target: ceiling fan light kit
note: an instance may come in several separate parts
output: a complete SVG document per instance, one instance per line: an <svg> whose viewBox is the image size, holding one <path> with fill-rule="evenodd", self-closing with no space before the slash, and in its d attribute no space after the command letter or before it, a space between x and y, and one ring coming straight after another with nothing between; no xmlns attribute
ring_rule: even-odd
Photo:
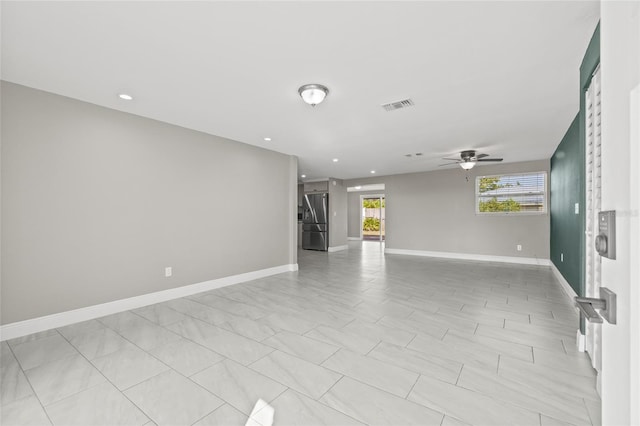
<svg viewBox="0 0 640 426"><path fill-rule="evenodd" d="M314 107L318 104L324 101L330 90L326 86L319 84L305 84L298 89L298 92L304 102Z"/></svg>
<svg viewBox="0 0 640 426"><path fill-rule="evenodd" d="M490 156L487 154L480 154L473 150L465 150L460 152L460 159L454 158L444 158L442 159L454 161L452 162L439 165L440 166L444 166L454 164L459 164L461 168L465 170L469 170L473 168L477 162L500 162L504 160L501 158L485 158Z"/></svg>

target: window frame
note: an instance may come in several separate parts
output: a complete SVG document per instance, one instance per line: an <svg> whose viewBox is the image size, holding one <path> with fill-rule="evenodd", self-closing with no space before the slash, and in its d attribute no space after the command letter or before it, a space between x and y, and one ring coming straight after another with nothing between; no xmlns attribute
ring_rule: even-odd
<svg viewBox="0 0 640 426"><path fill-rule="evenodd" d="M547 215L549 210L548 201L549 196L548 193L549 191L548 172L543 170L541 171L507 173L488 175L477 175L474 183L475 187L474 193L475 191L475 214L484 216L486 215L490 216L511 215L521 216L540 215ZM480 194L479 189L479 182L481 178L491 178L496 177L501 178L507 176L540 175L541 174L544 179L544 189L542 193L543 197L543 210L539 211L525 211L515 212L511 211L497 212L481 212L479 209ZM530 193L522 193L522 195L532 194ZM535 194L540 194L536 192Z"/></svg>

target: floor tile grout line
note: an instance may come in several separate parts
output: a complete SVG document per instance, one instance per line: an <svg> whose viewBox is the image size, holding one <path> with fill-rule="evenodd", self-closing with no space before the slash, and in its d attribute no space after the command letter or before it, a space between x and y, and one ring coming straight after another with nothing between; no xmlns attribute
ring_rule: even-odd
<svg viewBox="0 0 640 426"><path fill-rule="evenodd" d="M457 386L463 370L466 364L464 363L461 364L460 370L456 379L456 381L454 385Z"/></svg>
<svg viewBox="0 0 640 426"><path fill-rule="evenodd" d="M531 346L531 352L532 360L532 364L536 365L535 360L535 353L534 348L535 347Z"/></svg>
<svg viewBox="0 0 640 426"><path fill-rule="evenodd" d="M151 417L140 407L134 402L114 383L100 370L83 354L78 350L78 353L101 375L102 375L106 382L112 385L114 389L118 392L125 398L144 415L148 419L152 421ZM96 385L86 389L80 391L68 396L64 399L74 396L91 388L101 385L102 383ZM123 336L120 336L125 340L129 341L129 343L133 344L141 350L144 351L142 348L140 348L132 342L131 342ZM62 337L69 342L68 343L73 346L73 344L64 336ZM143 380L141 383L147 380ZM114 329L113 331L117 333ZM106 356L111 354L107 354Z"/></svg>
<svg viewBox="0 0 640 426"><path fill-rule="evenodd" d="M411 393L415 387L419 380L422 376L419 372L418 375L416 379L411 387L405 396L404 399L408 400L408 398Z"/></svg>
<svg viewBox="0 0 640 426"><path fill-rule="evenodd" d="M246 365L244 365L241 363L235 360L231 359L233 361L246 367L251 369L252 370L258 372L251 367L251 366L256 363L268 357L274 353L276 351L279 349L268 346L272 350L264 355L261 356L255 360ZM226 356L225 359L227 359ZM283 352L285 351L280 351Z"/></svg>
<svg viewBox="0 0 640 426"><path fill-rule="evenodd" d="M16 363L17 363L28 384L32 392L32 394L37 400L45 415L49 421L51 425L55 425L51 418L45 407L45 406L36 392L34 387L29 378L26 374L14 353L13 349L7 342L7 346L11 352L12 356L16 359ZM24 399L31 395L29 395L19 399ZM0 413L2 410L0 406Z"/></svg>
<svg viewBox="0 0 640 426"><path fill-rule="evenodd" d="M368 351L366 351L368 352L362 355L366 356L369 355L372 351L382 343L382 340L380 340Z"/></svg>
<svg viewBox="0 0 640 426"><path fill-rule="evenodd" d="M216 365L217 365L225 360L229 359L225 357L224 358L221 354L220 356L223 358L219 360L210 365L207 366L195 372L188 376L184 376L187 378L191 380L192 380L192 377ZM214 352L214 353L218 354L215 352Z"/></svg>
<svg viewBox="0 0 640 426"><path fill-rule="evenodd" d="M593 419L589 409L585 398L584 397L580 399L582 399L584 407L592 425L593 426L598 426L602 423L600 422L594 422L594 419Z"/></svg>
<svg viewBox="0 0 640 426"><path fill-rule="evenodd" d="M403 347L409 349L409 345L418 337L418 333L413 333L414 335L414 337Z"/></svg>
<svg viewBox="0 0 640 426"><path fill-rule="evenodd" d="M226 404L228 404L227 402L221 399L224 402L219 406L217 407L213 410L202 417L196 420L195 422L191 423L191 426L195 425L196 424L216 411L222 407ZM233 407L234 409L236 408L234 407Z"/></svg>
<svg viewBox="0 0 640 426"><path fill-rule="evenodd" d="M153 354L137 345L137 344L131 341L124 336L120 335L117 330L112 330L143 352L167 367L168 369L147 378L124 389L121 389L114 383L83 354L78 351L92 367L96 369L120 394L128 400L149 419L152 420L150 416L146 412L127 396L125 392L143 383L169 371L173 371L186 379L202 388L199 384L195 382L160 359ZM227 358L216 352L212 351L224 358L216 363L218 363ZM108 356L121 350L112 352L102 356ZM214 394L207 389L203 388L205 390L212 395ZM150 349L154 349L160 346L157 346ZM73 395L76 395L81 392L78 392ZM93 359L101 358L100 356ZM73 346L71 342L67 342ZM134 313L130 311L124 311Z"/></svg>
<svg viewBox="0 0 640 426"><path fill-rule="evenodd" d="M327 404L323 401L321 399L346 376L343 375L340 379L329 388L322 396L317 399L311 399L327 408L343 415L354 420L355 421L364 425L365 423L357 418L345 412L344 412L337 408L332 407ZM293 389L290 391L305 395Z"/></svg>
<svg viewBox="0 0 640 426"><path fill-rule="evenodd" d="M337 373L341 375L341 377L335 382L324 392L317 398L310 398L318 402L322 402L320 400L334 387L341 381L346 377L349 377L343 374L339 373Z"/></svg>

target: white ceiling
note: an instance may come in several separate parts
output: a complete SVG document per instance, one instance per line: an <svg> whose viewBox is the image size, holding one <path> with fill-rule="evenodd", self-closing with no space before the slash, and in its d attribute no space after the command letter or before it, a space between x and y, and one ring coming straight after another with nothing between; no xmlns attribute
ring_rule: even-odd
<svg viewBox="0 0 640 426"><path fill-rule="evenodd" d="M59 2L2 2L2 79L300 157L300 171L310 179L325 177L350 178L369 176L372 169L379 175L433 170L447 157L465 149L477 149L510 162L549 158L577 112L579 65L599 17L599 3L582 1L556 2ZM314 108L303 103L296 90L304 83L322 83L331 89L325 102ZM379 105L409 97L416 106L386 113ZM123 91L136 97L131 103L116 98ZM405 158L405 154L423 152L420 158Z"/></svg>

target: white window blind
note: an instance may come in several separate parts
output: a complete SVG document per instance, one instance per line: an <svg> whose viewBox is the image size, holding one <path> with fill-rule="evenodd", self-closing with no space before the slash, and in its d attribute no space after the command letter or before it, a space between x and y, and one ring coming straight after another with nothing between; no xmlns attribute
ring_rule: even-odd
<svg viewBox="0 0 640 426"><path fill-rule="evenodd" d="M485 176L476 177L476 213L483 214L508 213L513 214L530 213L546 213L547 209L546 180L546 172Z"/></svg>

